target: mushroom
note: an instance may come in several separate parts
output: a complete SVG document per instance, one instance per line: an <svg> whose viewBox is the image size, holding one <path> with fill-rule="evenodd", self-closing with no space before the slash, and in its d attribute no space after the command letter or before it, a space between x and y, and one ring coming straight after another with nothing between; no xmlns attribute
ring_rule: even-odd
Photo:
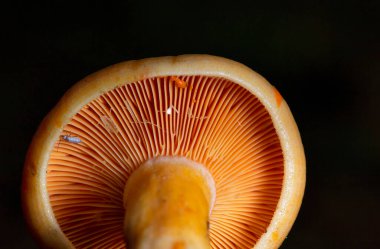
<svg viewBox="0 0 380 249"><path fill-rule="evenodd" d="M184 55L175 57L164 57L125 62L111 66L87 77L72 87L42 122L30 146L25 163L23 181L23 199L25 216L36 238L44 248L158 248L162 249L207 248L278 248L291 228L301 204L305 182L305 159L300 135L290 110L278 91L262 77L250 69L234 61L209 55Z"/></svg>

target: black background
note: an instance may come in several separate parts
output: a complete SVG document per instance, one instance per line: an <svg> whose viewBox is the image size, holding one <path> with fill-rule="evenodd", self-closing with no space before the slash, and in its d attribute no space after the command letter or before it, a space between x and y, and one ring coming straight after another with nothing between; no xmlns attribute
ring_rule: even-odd
<svg viewBox="0 0 380 249"><path fill-rule="evenodd" d="M301 132L307 159L307 184L304 200L298 218L282 248L380 248L380 109L380 77L379 1L245 1L126 1L115 2L89 2L47 1L43 3L14 1L10 6L0 5L1 37L0 64L1 107L0 222L0 248L37 248L25 225L21 210L20 192L21 174L26 151L34 132L42 119L68 88L85 76L106 66L126 60L157 56L193 53L204 53L227 57L247 65L266 77L283 95L291 109Z"/></svg>

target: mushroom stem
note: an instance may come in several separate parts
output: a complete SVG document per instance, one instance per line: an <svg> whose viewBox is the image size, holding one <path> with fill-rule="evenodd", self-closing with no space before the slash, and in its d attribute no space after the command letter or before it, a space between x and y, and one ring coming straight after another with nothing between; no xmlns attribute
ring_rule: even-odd
<svg viewBox="0 0 380 249"><path fill-rule="evenodd" d="M210 174L204 166L182 157L161 157L149 160L139 167L130 177L127 182L124 193L124 205L125 209L124 228L124 232L127 243L129 249L175 249L196 248L201 249L210 248L208 236L208 219L215 197L215 189L214 182Z"/></svg>

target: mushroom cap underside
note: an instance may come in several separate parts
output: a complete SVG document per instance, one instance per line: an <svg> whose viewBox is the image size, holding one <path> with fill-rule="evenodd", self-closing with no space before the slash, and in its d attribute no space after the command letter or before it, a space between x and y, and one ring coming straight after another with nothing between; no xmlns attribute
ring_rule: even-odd
<svg viewBox="0 0 380 249"><path fill-rule="evenodd" d="M161 156L184 157L205 165L215 180L216 198L209 220L210 243L212 248L274 248L280 245L294 221L302 199L305 177L303 148L296 125L286 103L276 89L260 76L241 64L218 57L203 55L188 55L186 56L155 58L117 64L87 77L69 90L40 126L30 148L25 165L23 194L25 202L25 212L37 238L46 246L59 244L64 248L70 247L83 248L93 247L124 248L125 244L122 232L123 214L123 189L130 174L148 159ZM68 138L79 138L76 143Z"/></svg>

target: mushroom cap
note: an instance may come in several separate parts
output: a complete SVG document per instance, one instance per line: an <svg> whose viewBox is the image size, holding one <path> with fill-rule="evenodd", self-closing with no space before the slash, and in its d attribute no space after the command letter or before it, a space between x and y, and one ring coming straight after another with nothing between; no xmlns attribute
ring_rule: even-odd
<svg viewBox="0 0 380 249"><path fill-rule="evenodd" d="M214 208L210 217L210 232L211 244L213 248L236 246L244 248L276 248L280 246L295 220L301 204L305 185L305 159L301 139L295 122L288 106L277 90L261 76L244 65L224 58L207 55L184 55L172 57L163 57L124 62L108 67L85 78L71 88L45 118L37 131L29 148L25 163L23 181L23 193L24 213L33 233L42 246L58 248L82 247L80 242L70 239L72 229L67 223L63 224L60 210L65 210L64 216L76 210L60 206L64 194L60 192L59 186L67 186L68 181L73 187L72 178L63 174L54 175L56 171L69 172L61 169L68 163L63 163L58 170L54 168L62 153L75 158L89 148L93 153L102 154L101 149L95 146L91 135L86 136L73 126L79 122L76 118L88 109L99 111L105 96L118 92L129 96L122 112L129 113L129 124L122 124L110 118L113 114L109 112L105 116L100 115L91 123L95 127L101 126L103 130L94 133L99 134L99 143L112 144L118 132L126 140L130 141L129 146L114 145L133 149L139 145L133 142L142 139L149 131L153 136L147 140L153 144L160 134L172 132L174 126L171 120L178 116L178 122L187 122L186 129L195 124L190 137L194 141L181 146L177 140L162 139L149 151L142 150L130 158L125 158L125 165L133 165L116 170L116 185L123 185L132 171L150 157L163 155L168 156L183 156L205 165L213 176L216 186L216 199ZM193 104L191 98L188 105L173 105L167 101L157 105L155 112L160 112L159 119L147 120L143 114L144 102L133 103L132 95L136 100L147 99L169 99L177 93L178 99L182 98L181 91L192 92L197 98ZM138 134L130 134L120 129L132 126L139 130L143 125L147 131ZM149 86L153 87L149 93L159 93L163 96L141 95L141 91ZM81 138L78 143L68 142L61 136ZM244 137L239 146L231 142L238 136ZM214 107L203 108L206 99L212 99L208 103ZM119 208L115 212L122 216L122 196ZM112 187L112 177L107 173L110 178L104 181ZM75 175L79 185L85 180ZM200 139L201 135L205 136L211 132L207 139ZM133 111L126 106L132 103ZM115 248L119 247L124 248L124 244L118 244ZM230 146L223 150L224 143ZM254 143L258 138L261 143ZM110 192L110 200L114 194ZM211 149L212 140L215 144ZM109 226L115 225L109 221Z"/></svg>

